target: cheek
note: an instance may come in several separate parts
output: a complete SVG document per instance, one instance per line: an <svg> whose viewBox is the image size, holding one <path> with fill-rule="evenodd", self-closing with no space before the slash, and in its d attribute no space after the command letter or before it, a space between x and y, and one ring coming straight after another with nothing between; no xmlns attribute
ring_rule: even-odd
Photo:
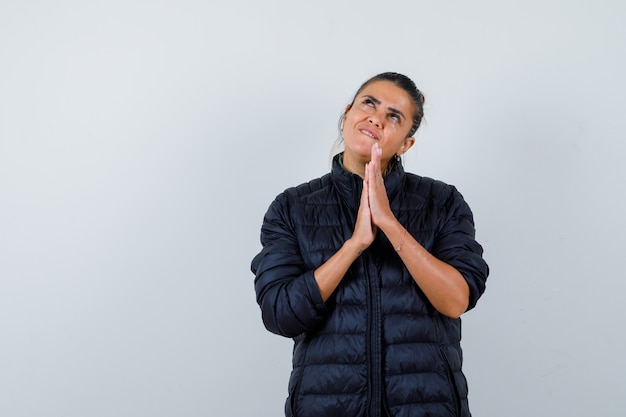
<svg viewBox="0 0 626 417"><path fill-rule="evenodd" d="M352 123L353 117L353 112L351 111L345 115L343 120L344 126L348 126Z"/></svg>
<svg viewBox="0 0 626 417"><path fill-rule="evenodd" d="M356 123L360 121L365 117L367 117L366 113L353 108L346 114L345 119L344 119L346 123L352 123L352 124Z"/></svg>

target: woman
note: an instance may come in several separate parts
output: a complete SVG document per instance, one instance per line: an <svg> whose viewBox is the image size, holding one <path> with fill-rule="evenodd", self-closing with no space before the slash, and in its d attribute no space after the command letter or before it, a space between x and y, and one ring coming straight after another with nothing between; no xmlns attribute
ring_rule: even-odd
<svg viewBox="0 0 626 417"><path fill-rule="evenodd" d="M404 172L400 158L415 142L413 136L422 121L424 97L408 77L396 73L382 73L368 80L360 88L342 116L341 132L345 150L334 157L330 174L285 191L274 200L265 216L261 233L262 250L252 261L257 298L267 330L294 339L293 364L285 410L288 417L435 416L469 416L466 381L461 369L461 313L473 308L484 291L489 268L482 257L482 248L476 241L472 213L460 194L452 185Z"/></svg>

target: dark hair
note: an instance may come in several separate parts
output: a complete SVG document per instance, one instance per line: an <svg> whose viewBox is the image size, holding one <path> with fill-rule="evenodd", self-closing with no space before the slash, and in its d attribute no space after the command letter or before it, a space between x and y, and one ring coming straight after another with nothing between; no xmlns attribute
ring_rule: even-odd
<svg viewBox="0 0 626 417"><path fill-rule="evenodd" d="M409 77L395 72L386 72L374 76L363 83L357 91L350 105L350 109L354 103L354 101L361 91L373 82L382 81L387 81L391 82L396 86L404 90L412 100L415 106L415 110L413 116L413 123L407 137L412 137L419 127L424 115L423 107L425 100L424 96Z"/></svg>

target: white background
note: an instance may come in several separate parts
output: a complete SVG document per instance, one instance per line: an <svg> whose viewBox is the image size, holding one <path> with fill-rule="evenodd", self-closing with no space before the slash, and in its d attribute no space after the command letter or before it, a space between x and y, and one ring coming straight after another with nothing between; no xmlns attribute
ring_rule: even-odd
<svg viewBox="0 0 626 417"><path fill-rule="evenodd" d="M290 367L291 341L265 332L255 300L249 262L259 249L259 231L265 209L282 189L327 173L339 115L363 80L381 71L398 71L411 76L426 95L426 120L405 163L407 170L457 185L471 206L491 271L487 291L476 309L464 316L465 369L470 385L470 403L474 416L617 416L626 410L623 381L626 370L624 245L626 202L625 189L626 6L622 0L430 1L178 1L56 1L2 0L0 10L0 415L10 417L281 416Z"/></svg>

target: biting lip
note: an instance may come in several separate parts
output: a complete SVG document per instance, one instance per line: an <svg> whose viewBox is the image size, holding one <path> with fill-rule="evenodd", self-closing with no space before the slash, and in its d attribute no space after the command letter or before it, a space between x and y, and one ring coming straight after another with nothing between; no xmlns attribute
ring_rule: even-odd
<svg viewBox="0 0 626 417"><path fill-rule="evenodd" d="M378 136L373 132L367 129L360 129L359 131L367 136L371 137L373 139L378 140Z"/></svg>

